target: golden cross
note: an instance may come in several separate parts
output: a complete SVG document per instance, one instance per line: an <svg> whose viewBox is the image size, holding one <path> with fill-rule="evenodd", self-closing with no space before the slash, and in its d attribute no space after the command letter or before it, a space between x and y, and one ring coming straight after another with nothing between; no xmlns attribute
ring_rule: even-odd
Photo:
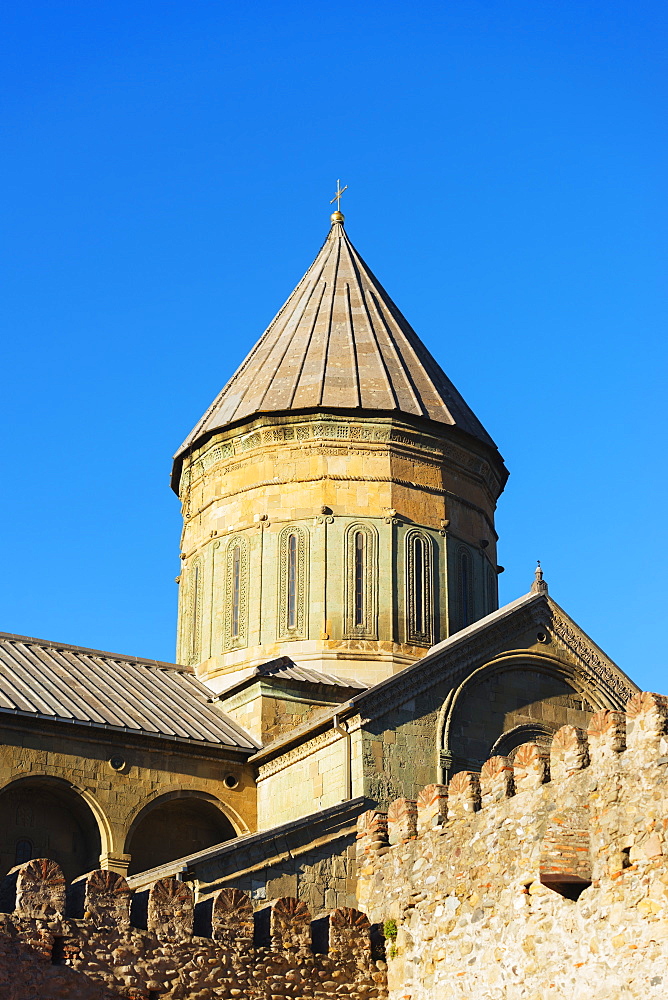
<svg viewBox="0 0 668 1000"><path fill-rule="evenodd" d="M340 212L340 199L342 195L347 189L349 185L345 185L342 189L340 185L340 180L337 180L337 189L333 198L330 200L330 204L333 204L335 200L337 203L337 212Z"/></svg>

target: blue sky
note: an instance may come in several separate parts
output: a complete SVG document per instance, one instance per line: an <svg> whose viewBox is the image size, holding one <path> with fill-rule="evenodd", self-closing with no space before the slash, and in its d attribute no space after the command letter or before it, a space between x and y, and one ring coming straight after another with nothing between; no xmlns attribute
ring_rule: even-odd
<svg viewBox="0 0 668 1000"><path fill-rule="evenodd" d="M526 592L539 556L553 596L641 686L668 692L662 627L666 590L662 531L666 514L666 95L667 7L662 2L602 2L296 3L147 2L6 4L0 33L4 214L1 414L5 468L0 520L5 571L0 581L0 629L158 658L173 659L180 522L178 501L168 488L169 458L305 271L325 237L335 178L349 184L344 206L350 237L500 446L512 474L498 512L502 602Z"/></svg>

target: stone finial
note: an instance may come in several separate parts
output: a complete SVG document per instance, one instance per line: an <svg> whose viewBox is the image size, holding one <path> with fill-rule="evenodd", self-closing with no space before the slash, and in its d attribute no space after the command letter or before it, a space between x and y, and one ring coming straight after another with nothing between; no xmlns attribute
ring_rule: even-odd
<svg viewBox="0 0 668 1000"><path fill-rule="evenodd" d="M387 817L389 842L391 845L401 843L413 838L417 835L417 801L405 798L398 798L389 805Z"/></svg>
<svg viewBox="0 0 668 1000"><path fill-rule="evenodd" d="M591 717L587 731L589 750L592 761L596 763L614 759L626 748L626 721L623 713L605 709L596 713Z"/></svg>
<svg viewBox="0 0 668 1000"><path fill-rule="evenodd" d="M494 756L485 762L481 770L480 779L481 801L483 807L497 801L511 797L514 792L513 769L508 759L503 756Z"/></svg>
<svg viewBox="0 0 668 1000"><path fill-rule="evenodd" d="M63 872L57 863L49 859L34 859L17 868L16 893L16 908L22 916L63 919L66 902L66 884Z"/></svg>
<svg viewBox="0 0 668 1000"><path fill-rule="evenodd" d="M382 849L388 847L388 821L387 814L373 810L367 810L357 818L357 858L360 860L366 856L377 854Z"/></svg>
<svg viewBox="0 0 668 1000"><path fill-rule="evenodd" d="M96 927L127 927L130 922L130 904L132 892L123 876L118 873L108 870L98 869L82 877L84 881L84 917L91 919Z"/></svg>
<svg viewBox="0 0 668 1000"><path fill-rule="evenodd" d="M589 762L587 738L583 730L570 725L564 725L554 734L550 752L550 774L552 780L558 780L568 777L587 766Z"/></svg>
<svg viewBox="0 0 668 1000"><path fill-rule="evenodd" d="M534 790L544 783L549 779L548 757L545 751L535 743L529 742L520 746L515 753L513 763L514 784L516 794L529 790Z"/></svg>
<svg viewBox="0 0 668 1000"><path fill-rule="evenodd" d="M448 818L452 819L470 815L480 808L480 788L478 774L468 771L461 771L454 775L448 786Z"/></svg>
<svg viewBox="0 0 668 1000"><path fill-rule="evenodd" d="M546 582L543 578L543 572L541 567L540 560L538 560L535 572L535 577L532 583L530 593L548 593L548 586Z"/></svg>
<svg viewBox="0 0 668 1000"><path fill-rule="evenodd" d="M182 940L192 935L194 906L192 891L187 884L170 877L166 877L159 880L150 887L148 899L148 930L156 935L161 940Z"/></svg>
<svg viewBox="0 0 668 1000"><path fill-rule="evenodd" d="M633 696L629 701L626 708L627 726L627 747L629 751L649 760L668 754L668 697L650 692L642 692Z"/></svg>
<svg viewBox="0 0 668 1000"><path fill-rule="evenodd" d="M304 953L309 951L311 946L311 915L305 903L293 897L283 897L274 901L271 907L271 939L273 951L282 951Z"/></svg>
<svg viewBox="0 0 668 1000"><path fill-rule="evenodd" d="M224 949L241 953L248 953L253 946L254 928L253 909L250 897L239 889L225 887L216 892L213 899L212 912L212 936Z"/></svg>
<svg viewBox="0 0 668 1000"><path fill-rule="evenodd" d="M439 784L429 784L418 794L417 803L417 824L418 834L436 826L441 826L447 819L447 786Z"/></svg>
<svg viewBox="0 0 668 1000"><path fill-rule="evenodd" d="M356 909L344 907L335 910L330 914L329 925L329 954L331 958L345 960L352 958L359 962L367 963L371 957L370 923L367 915Z"/></svg>

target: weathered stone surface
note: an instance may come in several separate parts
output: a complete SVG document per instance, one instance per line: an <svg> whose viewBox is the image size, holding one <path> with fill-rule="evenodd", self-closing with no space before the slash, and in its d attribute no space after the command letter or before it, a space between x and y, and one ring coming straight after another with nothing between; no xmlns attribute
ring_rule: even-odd
<svg viewBox="0 0 668 1000"><path fill-rule="evenodd" d="M625 718L623 713L605 709L592 715L587 731L590 756L593 762L604 761L608 759L613 759L626 748L626 727Z"/></svg>
<svg viewBox="0 0 668 1000"><path fill-rule="evenodd" d="M286 897L275 900L271 908L271 935L272 947L276 950L282 950L298 952L307 952L310 948L311 916L305 904L293 897Z"/></svg>
<svg viewBox="0 0 668 1000"><path fill-rule="evenodd" d="M417 801L399 797L390 804L387 815L389 843L394 844L413 838L417 833Z"/></svg>
<svg viewBox="0 0 668 1000"><path fill-rule="evenodd" d="M16 895L17 908L28 915L47 919L60 918L64 915L66 898L66 882L61 869L55 862L47 859L34 859L17 868Z"/></svg>
<svg viewBox="0 0 668 1000"><path fill-rule="evenodd" d="M192 934L193 920L193 898L192 891L188 885L173 878L166 877L153 884L149 892L148 905L148 928L162 940L178 940L187 938Z"/></svg>
<svg viewBox="0 0 668 1000"><path fill-rule="evenodd" d="M212 906L212 927L213 937L221 946L234 950L245 951L253 947L253 910L251 901L248 895L235 888L223 888L214 895Z"/></svg>
<svg viewBox="0 0 668 1000"><path fill-rule="evenodd" d="M597 712L590 727L591 761L588 765L584 735L573 727L562 727L553 740L551 778L547 774L544 754L532 743L518 748L514 760L516 794L505 798L509 785L503 761L488 761L481 775L482 809L475 809L475 776L459 775L451 782L448 820L442 827L422 829L415 839L366 853L366 877L359 881L359 902L371 921L388 927L388 980L391 1000L592 1000L658 1000L665 996L668 974L668 786L663 748L668 702L656 695L634 698L629 708L628 750L617 712ZM500 783L499 798L492 793L496 781Z"/></svg>
<svg viewBox="0 0 668 1000"><path fill-rule="evenodd" d="M461 771L454 775L449 784L448 791L448 818L452 819L469 815L480 808L480 785L478 775L473 772Z"/></svg>
<svg viewBox="0 0 668 1000"><path fill-rule="evenodd" d="M481 770L480 780L481 800L483 806L507 798L513 794L514 788L513 768L506 757L496 756L486 761Z"/></svg>
<svg viewBox="0 0 668 1000"><path fill-rule="evenodd" d="M550 772L552 780L559 780L566 777L587 766L589 760L586 734L575 726L567 725L562 727L555 733L552 743L550 755Z"/></svg>
<svg viewBox="0 0 668 1000"><path fill-rule="evenodd" d="M417 799L417 822L418 832L440 825L447 819L447 785L431 784L421 790Z"/></svg>
<svg viewBox="0 0 668 1000"><path fill-rule="evenodd" d="M536 743L525 743L516 751L513 763L515 793L536 789L547 780L549 775L548 758L544 751Z"/></svg>
<svg viewBox="0 0 668 1000"><path fill-rule="evenodd" d="M128 926L130 919L130 902L132 894L125 879L120 874L107 870L96 870L85 876L84 916L93 920L96 926L101 927L114 926L121 927Z"/></svg>

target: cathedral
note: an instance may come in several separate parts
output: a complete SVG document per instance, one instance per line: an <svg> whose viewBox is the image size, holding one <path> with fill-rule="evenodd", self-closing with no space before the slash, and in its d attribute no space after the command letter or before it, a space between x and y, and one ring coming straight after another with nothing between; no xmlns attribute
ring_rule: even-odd
<svg viewBox="0 0 668 1000"><path fill-rule="evenodd" d="M497 446L352 244L337 210L322 249L268 328L174 455L172 484L182 510L176 663L165 663L7 633L0 635L0 875L35 857L56 860L70 881L98 867L122 874L136 890L168 875L190 883L201 900L222 887L241 889L256 902L289 896L303 900L314 916L334 907L355 906L355 830L359 814L481 766L494 754L510 758L523 743L547 744L562 725L586 728L593 713L622 709L638 688L552 599L539 566L528 592L499 609L495 507L509 476Z"/></svg>

